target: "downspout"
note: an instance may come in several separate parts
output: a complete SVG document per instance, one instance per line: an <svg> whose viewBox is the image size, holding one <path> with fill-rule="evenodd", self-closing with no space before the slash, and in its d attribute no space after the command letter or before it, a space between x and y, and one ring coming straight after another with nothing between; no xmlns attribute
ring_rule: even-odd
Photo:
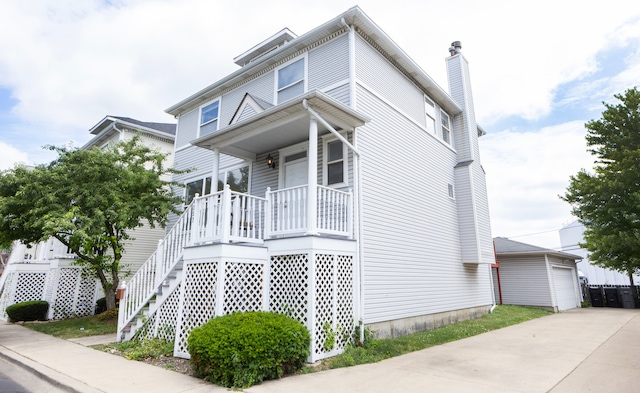
<svg viewBox="0 0 640 393"><path fill-rule="evenodd" d="M364 343L365 324L364 315L364 308L365 304L364 297L364 265L363 261L364 251L364 243L362 233L362 201L361 182L362 178L361 174L360 155L354 155L354 170L355 180L354 184L355 204L354 210L356 218L355 233L354 235L358 242L356 250L356 259L358 266L358 323L360 327L360 342ZM347 25L346 21L342 17L341 21L349 30L349 73L350 107L356 111L356 64L355 55L356 51L355 46L355 27ZM356 129L353 133L353 144L356 152L358 148L358 141Z"/></svg>
<svg viewBox="0 0 640 393"><path fill-rule="evenodd" d="M493 313L496 307L496 302L494 286L492 271L492 267L495 265L489 264L489 273L491 285L491 288L493 304L489 311L489 313ZM499 276L499 264L497 260L497 257L495 248L495 244L493 241L494 255L494 259L497 271L498 288L500 295L500 304L502 304L501 295L500 281Z"/></svg>
<svg viewBox="0 0 640 393"><path fill-rule="evenodd" d="M117 131L121 134L120 135L119 141L122 141L124 138L124 131L119 129L116 127L117 121L118 120L114 120L114 121L111 126Z"/></svg>
<svg viewBox="0 0 640 393"><path fill-rule="evenodd" d="M492 265L490 264L488 264L489 273L491 286L492 300L493 303L489 311L489 313L493 313L496 307L496 302L494 286L492 271Z"/></svg>

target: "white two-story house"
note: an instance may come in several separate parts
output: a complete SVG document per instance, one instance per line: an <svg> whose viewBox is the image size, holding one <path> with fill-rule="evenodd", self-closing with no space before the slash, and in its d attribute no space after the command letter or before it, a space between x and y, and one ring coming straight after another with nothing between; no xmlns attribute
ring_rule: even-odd
<svg viewBox="0 0 640 393"><path fill-rule="evenodd" d="M478 137L483 133L476 124L468 65L458 41L452 45L445 60L449 78L449 93L439 86L357 6L299 37L285 29L235 58L238 70L165 110L178 120L174 158L176 169L194 169L173 179L185 184L185 209L144 271L127 283L120 319L121 339L127 339L143 326L135 316L149 304L143 334L176 333L175 355L188 357L186 339L191 330L217 315L246 310L271 310L288 314L306 324L312 335L311 361L339 353L358 324L373 329L381 336L400 335L486 314L493 304L490 264L494 262L485 180L478 149Z"/></svg>

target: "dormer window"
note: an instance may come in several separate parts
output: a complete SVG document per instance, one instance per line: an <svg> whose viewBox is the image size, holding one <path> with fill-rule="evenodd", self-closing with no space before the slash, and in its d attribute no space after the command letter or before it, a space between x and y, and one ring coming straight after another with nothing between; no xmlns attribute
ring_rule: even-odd
<svg viewBox="0 0 640 393"><path fill-rule="evenodd" d="M305 58L303 57L282 67L277 70L277 87L276 89L277 93L277 102L281 103L304 93L305 91Z"/></svg>
<svg viewBox="0 0 640 393"><path fill-rule="evenodd" d="M201 107L200 126L200 131L199 136L207 135L218 130L219 116L219 109L220 101L219 99L204 105Z"/></svg>

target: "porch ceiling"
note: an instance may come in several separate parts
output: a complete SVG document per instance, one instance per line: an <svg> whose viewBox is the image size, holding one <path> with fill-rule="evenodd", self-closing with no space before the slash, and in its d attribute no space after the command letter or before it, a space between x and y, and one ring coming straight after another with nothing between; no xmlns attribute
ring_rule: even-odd
<svg viewBox="0 0 640 393"><path fill-rule="evenodd" d="M304 107L303 102L306 98L308 106L312 108L335 129L352 130L365 124L369 119L320 91L314 90L304 95L268 109L250 118L229 126L215 133L207 135L192 141L192 145L210 149L219 148L220 152L247 159L254 160L258 154L273 151L286 146L308 140L310 114ZM330 131L318 121L318 130L319 136Z"/></svg>

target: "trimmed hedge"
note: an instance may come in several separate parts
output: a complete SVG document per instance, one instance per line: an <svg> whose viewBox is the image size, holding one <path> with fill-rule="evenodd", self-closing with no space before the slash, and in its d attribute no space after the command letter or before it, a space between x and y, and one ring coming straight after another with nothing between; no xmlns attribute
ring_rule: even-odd
<svg viewBox="0 0 640 393"><path fill-rule="evenodd" d="M192 331L188 339L188 347L194 371L198 377L226 387L245 388L265 380L276 379L301 369L309 355L310 336L305 326L293 319L284 315L270 312L247 312L228 315L215 318Z"/></svg>
<svg viewBox="0 0 640 393"><path fill-rule="evenodd" d="M9 317L11 322L24 321L46 320L47 313L49 306L48 302L41 300L23 302L14 304L6 308L6 312Z"/></svg>

